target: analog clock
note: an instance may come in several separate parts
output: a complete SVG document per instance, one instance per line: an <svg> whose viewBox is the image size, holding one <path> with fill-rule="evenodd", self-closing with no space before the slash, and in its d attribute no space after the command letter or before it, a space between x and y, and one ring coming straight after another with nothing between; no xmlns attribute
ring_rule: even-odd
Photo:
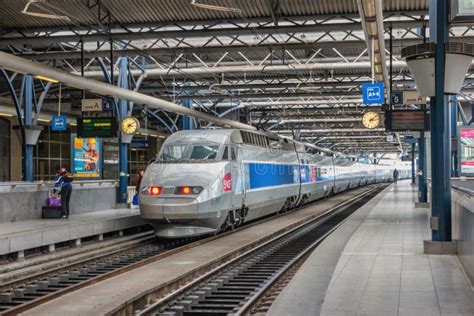
<svg viewBox="0 0 474 316"><path fill-rule="evenodd" d="M124 118L121 122L121 131L126 134L130 135L135 134L138 130L140 126L138 119L137 119L134 117L126 117L128 118Z"/></svg>
<svg viewBox="0 0 474 316"><path fill-rule="evenodd" d="M381 122L381 118L379 114L375 112L369 111L364 114L362 118L362 122L365 128L371 129L379 127Z"/></svg>

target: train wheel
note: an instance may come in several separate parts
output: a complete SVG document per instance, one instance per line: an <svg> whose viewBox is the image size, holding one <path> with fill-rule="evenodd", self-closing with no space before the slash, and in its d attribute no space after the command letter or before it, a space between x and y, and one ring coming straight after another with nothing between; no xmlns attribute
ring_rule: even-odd
<svg viewBox="0 0 474 316"><path fill-rule="evenodd" d="M283 213L288 211L291 203L289 199L287 199L282 207L278 213Z"/></svg>
<svg viewBox="0 0 474 316"><path fill-rule="evenodd" d="M233 211L229 211L224 222L221 226L221 231L225 231L229 230L234 229L235 221L235 217Z"/></svg>
<svg viewBox="0 0 474 316"><path fill-rule="evenodd" d="M308 197L305 195L304 195L301 200L299 204L301 206L302 206L308 203Z"/></svg>

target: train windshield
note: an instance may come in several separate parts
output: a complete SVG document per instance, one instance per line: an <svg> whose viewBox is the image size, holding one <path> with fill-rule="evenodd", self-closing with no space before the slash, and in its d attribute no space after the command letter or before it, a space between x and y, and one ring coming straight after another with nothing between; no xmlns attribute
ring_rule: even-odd
<svg viewBox="0 0 474 316"><path fill-rule="evenodd" d="M158 158L159 161L164 162L187 161L213 161L217 160L220 147L219 144L204 145L200 144L172 144L168 145L165 145Z"/></svg>

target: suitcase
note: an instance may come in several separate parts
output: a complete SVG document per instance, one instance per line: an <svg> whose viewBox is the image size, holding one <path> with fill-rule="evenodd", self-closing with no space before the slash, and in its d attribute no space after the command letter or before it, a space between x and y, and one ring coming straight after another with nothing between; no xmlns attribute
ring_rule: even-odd
<svg viewBox="0 0 474 316"><path fill-rule="evenodd" d="M137 206L139 203L139 198L138 194L135 194L133 197L132 201L132 205L133 205Z"/></svg>
<svg viewBox="0 0 474 316"><path fill-rule="evenodd" d="M62 207L60 206L43 206L42 209L42 218L45 219L58 219L62 217Z"/></svg>
<svg viewBox="0 0 474 316"><path fill-rule="evenodd" d="M51 196L47 198L44 206L49 207L61 207L61 200L59 196Z"/></svg>

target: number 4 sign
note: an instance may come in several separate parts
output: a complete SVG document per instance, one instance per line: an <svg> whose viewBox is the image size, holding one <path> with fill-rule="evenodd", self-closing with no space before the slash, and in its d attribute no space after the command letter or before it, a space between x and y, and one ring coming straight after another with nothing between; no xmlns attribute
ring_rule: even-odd
<svg viewBox="0 0 474 316"><path fill-rule="evenodd" d="M362 89L363 103L367 105L376 104L382 104L385 102L384 87L384 86L383 82L377 82L373 83L363 83L362 85Z"/></svg>

